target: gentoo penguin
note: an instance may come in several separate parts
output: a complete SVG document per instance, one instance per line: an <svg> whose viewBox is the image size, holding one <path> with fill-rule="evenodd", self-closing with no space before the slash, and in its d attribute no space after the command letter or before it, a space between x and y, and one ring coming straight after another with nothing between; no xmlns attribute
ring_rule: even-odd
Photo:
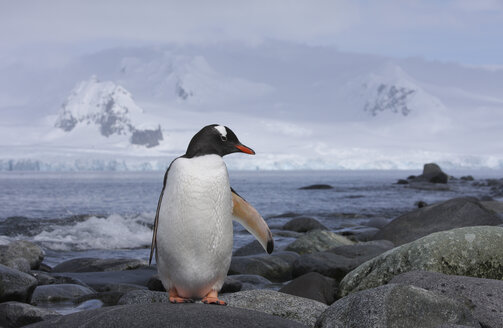
<svg viewBox="0 0 503 328"><path fill-rule="evenodd" d="M169 300L173 303L183 303L192 302L196 298L202 298L202 303L225 305L217 296L222 286L230 265L233 241L233 229L232 220L238 221L255 236L268 253L273 252L273 240L271 232L264 220L256 210L230 187L227 169L222 157L228 154L239 152L254 155L254 151L240 143L233 131L224 126L215 124L204 127L191 140L185 154L175 159L168 168L164 177L164 185L159 198L155 219L149 263L150 265L155 248L158 273L163 285L169 292Z"/></svg>

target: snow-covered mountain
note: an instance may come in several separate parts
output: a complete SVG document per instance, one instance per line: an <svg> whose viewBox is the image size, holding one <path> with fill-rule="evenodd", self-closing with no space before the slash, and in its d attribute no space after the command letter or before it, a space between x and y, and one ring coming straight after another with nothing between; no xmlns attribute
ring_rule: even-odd
<svg viewBox="0 0 503 328"><path fill-rule="evenodd" d="M198 46L173 45L131 48L114 48L77 58L59 67L25 67L20 63L0 68L0 108L2 115L0 126L0 169L80 170L85 169L138 170L164 169L174 157L183 153L192 135L204 125L218 123L231 127L243 142L257 151L257 156L243 160L237 155L227 158L228 167L240 169L421 168L424 162L437 161L447 167L482 167L503 168L503 144L498 142L503 136L499 122L503 121L503 70L492 70L413 59L397 59L341 52L329 47L315 47L270 41L254 46L233 43Z"/></svg>

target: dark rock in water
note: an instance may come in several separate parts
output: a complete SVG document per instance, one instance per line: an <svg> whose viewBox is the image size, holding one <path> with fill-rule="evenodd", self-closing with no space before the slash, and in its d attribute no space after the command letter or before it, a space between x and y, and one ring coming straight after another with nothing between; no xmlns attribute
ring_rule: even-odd
<svg viewBox="0 0 503 328"><path fill-rule="evenodd" d="M20 240L11 242L8 246L0 246L0 264L5 265L24 272L27 272L31 269L37 269L44 258L45 254L41 247L33 243L26 241ZM19 262L23 262L27 263L28 271L25 264L19 264Z"/></svg>
<svg viewBox="0 0 503 328"><path fill-rule="evenodd" d="M286 250L295 252L301 254L323 251L337 246L346 245L350 245L354 243L347 238L330 231L324 230L314 230L307 233L288 245L287 244Z"/></svg>
<svg viewBox="0 0 503 328"><path fill-rule="evenodd" d="M442 171L438 164L433 163L429 163L424 165L423 172L421 176L419 178L425 179L427 181L434 183L447 183L449 178L447 174Z"/></svg>
<svg viewBox="0 0 503 328"><path fill-rule="evenodd" d="M286 223L282 228L282 229L287 230L298 232L307 232L318 229L319 230L328 230L328 228L326 227L317 220L313 218L305 217L298 217L300 218L295 218Z"/></svg>
<svg viewBox="0 0 503 328"><path fill-rule="evenodd" d="M298 277L310 272L316 272L339 281L350 271L357 267L356 261L352 259L325 251L326 252L320 252L301 255L293 264L292 277Z"/></svg>
<svg viewBox="0 0 503 328"><path fill-rule="evenodd" d="M52 272L99 272L116 271L131 270L141 268L146 266L146 262L140 260L134 259L112 259L90 258L77 258L75 259L69 260L59 264L53 268Z"/></svg>
<svg viewBox="0 0 503 328"><path fill-rule="evenodd" d="M345 237L354 242L366 242L372 239L372 237L381 229L362 225L360 226L354 226L345 228L341 230L337 230L336 233L340 235Z"/></svg>
<svg viewBox="0 0 503 328"><path fill-rule="evenodd" d="M235 251L233 255L236 256L245 256L250 255L261 254L265 253L265 251L261 244L256 240L253 241L241 247Z"/></svg>
<svg viewBox="0 0 503 328"><path fill-rule="evenodd" d="M68 300L72 300L82 296L95 293L94 291L89 288L78 285L72 284L54 284L52 285L44 285L36 287L32 295L31 300L31 304L36 305L49 302L58 302Z"/></svg>
<svg viewBox="0 0 503 328"><path fill-rule="evenodd" d="M399 179L396 184L400 184L398 185L403 184L401 185L405 184L409 184L409 183L408 181L403 179Z"/></svg>
<svg viewBox="0 0 503 328"><path fill-rule="evenodd" d="M241 282L242 286L241 290L248 290L263 289L271 287L273 283L267 279L263 277L258 275L246 274L239 274L237 275L232 275L227 277L229 278Z"/></svg>
<svg viewBox="0 0 503 328"><path fill-rule="evenodd" d="M414 204L419 208L427 207L429 205L425 202L423 201L419 201Z"/></svg>
<svg viewBox="0 0 503 328"><path fill-rule="evenodd" d="M431 271L454 275L460 275L493 279L503 279L503 227L493 226L477 226L456 229L434 233L412 242L392 249L362 264L346 275L340 283L340 292L341 296L361 290L376 287L387 283L395 276L405 272L417 270Z"/></svg>
<svg viewBox="0 0 503 328"><path fill-rule="evenodd" d="M229 270L229 275L238 274L256 274L275 282L287 281L292 279L292 264L299 255L293 252L278 252L270 255L253 256L236 256L232 257L231 264Z"/></svg>
<svg viewBox="0 0 503 328"><path fill-rule="evenodd" d="M349 258L355 259L357 261L358 265L371 259L395 247L391 241L385 240L376 240L374 241L365 242L352 245L342 246L336 247L332 249L328 250L328 252Z"/></svg>
<svg viewBox="0 0 503 328"><path fill-rule="evenodd" d="M330 185L324 184L313 184L308 186L300 187L299 190L321 190L332 189L334 188Z"/></svg>
<svg viewBox="0 0 503 328"><path fill-rule="evenodd" d="M475 278L461 276L447 275L439 273L423 271L412 271L394 277L390 283L397 283L417 286L453 299L468 305L473 316L481 323L482 327L493 328L503 327L503 281L499 280Z"/></svg>
<svg viewBox="0 0 503 328"><path fill-rule="evenodd" d="M479 323L471 314L469 310L464 304L446 297L424 289L412 286L396 284L390 284L383 286L355 293L341 299L332 304L317 320L316 327L347 327L370 328L413 327L418 328L425 327L435 327L446 323L466 325L473 327L480 327Z"/></svg>
<svg viewBox="0 0 503 328"><path fill-rule="evenodd" d="M311 272L298 277L287 284L279 290L279 292L311 299L329 305L333 303L337 294L338 286L337 281L328 277L322 275L316 272Z"/></svg>
<svg viewBox="0 0 503 328"><path fill-rule="evenodd" d="M466 176L462 176L460 179L464 181L474 181L474 177L470 175Z"/></svg>
<svg viewBox="0 0 503 328"><path fill-rule="evenodd" d="M411 175L407 177L407 180L415 179L418 178L414 175Z"/></svg>
<svg viewBox="0 0 503 328"><path fill-rule="evenodd" d="M48 309L39 308L28 304L16 302L7 302L3 303L0 303L0 327L10 328L26 326L26 325L49 319L61 316L59 313L52 311Z"/></svg>
<svg viewBox="0 0 503 328"><path fill-rule="evenodd" d="M213 306L201 304L155 304L143 304L107 307L89 311L80 312L41 322L29 327L36 328L51 328L55 327L76 328L92 327L109 328L124 327L135 328L196 327L241 328L288 327L295 328L304 326L294 321L284 319L263 313L226 306Z"/></svg>
<svg viewBox="0 0 503 328"><path fill-rule="evenodd" d="M376 217L378 218L373 218L367 221L367 222L363 224L370 227L374 227L380 229L386 225L390 222L390 220L380 217Z"/></svg>
<svg viewBox="0 0 503 328"><path fill-rule="evenodd" d="M503 223L497 214L485 208L476 198L465 197L453 199L407 213L395 219L375 234L374 239L384 239L392 241L396 245L401 245L407 243L434 232L448 230L455 228L470 226L487 225L498 225Z"/></svg>
<svg viewBox="0 0 503 328"><path fill-rule="evenodd" d="M29 274L22 272L0 264L0 302L10 301L14 301L27 302L34 289L37 285L37 280Z"/></svg>
<svg viewBox="0 0 503 328"><path fill-rule="evenodd" d="M284 213L268 217L271 218L289 218L296 217L301 215L300 213L292 212L286 212Z"/></svg>
<svg viewBox="0 0 503 328"><path fill-rule="evenodd" d="M110 290L110 285L118 285L125 284L136 285L146 287L150 278L158 272L155 268L142 268L142 269L119 271L98 272L60 273L55 273L54 276L58 278L66 277L67 278L76 279L86 284L97 291L105 291Z"/></svg>
<svg viewBox="0 0 503 328"><path fill-rule="evenodd" d="M291 320L296 321L309 327L314 327L316 320L319 316L327 307L327 305L316 301L270 290L252 290L248 291L244 291L231 294L222 295L221 299L227 302L229 307L233 307L253 310L269 314Z"/></svg>

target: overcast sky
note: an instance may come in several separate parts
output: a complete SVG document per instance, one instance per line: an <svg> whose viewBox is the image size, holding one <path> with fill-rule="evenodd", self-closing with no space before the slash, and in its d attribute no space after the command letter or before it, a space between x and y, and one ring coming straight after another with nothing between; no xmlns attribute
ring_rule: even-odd
<svg viewBox="0 0 503 328"><path fill-rule="evenodd" d="M138 45L170 42L189 43L209 43L223 41L238 41L253 44L266 39L275 39L317 45L333 45L345 51L387 55L397 57L422 57L427 59L457 62L470 65L503 66L503 0L416 0L350 1L342 0L322 1L314 0L280 1L265 0L253 1L213 1L198 0L169 1L91 0L85 1L63 0L30 1L22 0L0 0L0 58L6 59L24 53L51 53L57 50L65 54L85 53L119 45Z"/></svg>

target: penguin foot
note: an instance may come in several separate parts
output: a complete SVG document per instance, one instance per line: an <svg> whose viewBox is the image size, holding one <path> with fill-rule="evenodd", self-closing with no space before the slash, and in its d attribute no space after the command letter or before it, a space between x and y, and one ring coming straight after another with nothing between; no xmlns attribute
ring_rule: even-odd
<svg viewBox="0 0 503 328"><path fill-rule="evenodd" d="M213 290L212 289L202 300L201 299L202 303L207 304L224 305L224 306L228 304L226 302L219 299L218 300L218 295L217 291Z"/></svg>
<svg viewBox="0 0 503 328"><path fill-rule="evenodd" d="M176 289L173 288L169 290L169 300L170 302L175 304L184 303L194 303L194 300L189 298L186 298L179 296L176 290Z"/></svg>

